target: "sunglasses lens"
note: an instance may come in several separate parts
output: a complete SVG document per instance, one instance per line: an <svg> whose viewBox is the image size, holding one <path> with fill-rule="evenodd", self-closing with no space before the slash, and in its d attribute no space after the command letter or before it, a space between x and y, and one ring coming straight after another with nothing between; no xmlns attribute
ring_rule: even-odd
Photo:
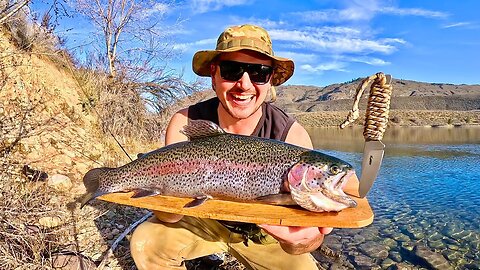
<svg viewBox="0 0 480 270"><path fill-rule="evenodd" d="M221 77L225 80L232 81L237 81L243 76L244 72L247 72L249 76L251 81L256 84L264 84L268 82L271 76L273 71L273 67L265 65L259 64L251 64L232 61L223 61L219 63L220 69L220 73Z"/></svg>
<svg viewBox="0 0 480 270"><path fill-rule="evenodd" d="M243 66L241 63L232 61L223 61L219 63L220 69L220 74L223 79L230 81L237 81L243 76L244 70Z"/></svg>

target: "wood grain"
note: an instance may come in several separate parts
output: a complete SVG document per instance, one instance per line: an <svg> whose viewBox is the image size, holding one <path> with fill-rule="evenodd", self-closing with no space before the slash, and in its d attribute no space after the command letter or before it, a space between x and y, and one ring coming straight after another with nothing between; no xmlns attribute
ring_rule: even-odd
<svg viewBox="0 0 480 270"><path fill-rule="evenodd" d="M372 223L374 215L372 210L366 198L358 198L358 179L351 178L344 189L357 203L357 208L348 208L338 212L330 212L318 213L309 211L299 207L269 205L257 203L250 203L216 200L209 200L200 206L193 208L184 208L182 207L193 199L189 198L181 198L157 195L152 197L134 198L129 198L133 193L115 193L103 195L99 199L110 202L158 211L173 213L205 218L263 224L294 226L309 226L324 227L347 228L358 228L366 226Z"/></svg>

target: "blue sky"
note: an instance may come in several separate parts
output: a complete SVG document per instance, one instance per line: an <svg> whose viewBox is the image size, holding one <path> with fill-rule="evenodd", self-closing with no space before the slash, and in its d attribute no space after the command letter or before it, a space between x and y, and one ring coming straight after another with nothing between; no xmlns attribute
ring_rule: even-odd
<svg viewBox="0 0 480 270"><path fill-rule="evenodd" d="M161 2L152 6L152 16L163 16L162 25L172 25L180 18L183 22L166 33L175 41L174 46L177 57L169 61L168 65L179 72L183 69L185 79L194 80L195 76L191 70L191 58L196 51L215 48L217 36L228 26L249 23L258 24L268 30L273 41L275 55L292 58L296 65L295 75L285 84L324 86L370 75L380 71L391 74L396 78L427 82L462 84L480 84L480 17L477 12L480 8L480 1L474 0L451 1L429 0L420 1L404 0L391 1L377 0L335 1L331 0L315 1L231 0L194 0L178 2L167 10ZM74 31L66 32L71 46L76 46L74 41L85 40L74 36L88 33L88 25L77 20Z"/></svg>

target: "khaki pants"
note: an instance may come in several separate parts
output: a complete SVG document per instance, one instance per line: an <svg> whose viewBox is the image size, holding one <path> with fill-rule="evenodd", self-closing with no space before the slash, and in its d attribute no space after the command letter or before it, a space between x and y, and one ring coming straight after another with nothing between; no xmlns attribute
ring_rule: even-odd
<svg viewBox="0 0 480 270"><path fill-rule="evenodd" d="M291 255L285 252L275 240L272 244L257 244L249 240L248 247L244 245L242 236L236 233L232 233L218 222L214 220L184 216L178 223L163 223L154 217L140 225L134 232L130 242L132 256L139 270L146 269L150 270L157 269L185 269L183 261L221 252L227 252L239 260L249 269L263 269L274 270L278 269L293 270L309 270L318 269L312 256L308 253L300 255Z"/></svg>

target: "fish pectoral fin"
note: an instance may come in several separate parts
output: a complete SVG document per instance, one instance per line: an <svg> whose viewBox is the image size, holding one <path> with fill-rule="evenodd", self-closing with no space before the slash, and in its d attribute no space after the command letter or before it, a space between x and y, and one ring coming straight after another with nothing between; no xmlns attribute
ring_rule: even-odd
<svg viewBox="0 0 480 270"><path fill-rule="evenodd" d="M151 189L136 189L132 191L135 193L130 197L133 198L139 198L158 195L161 193L157 190Z"/></svg>
<svg viewBox="0 0 480 270"><path fill-rule="evenodd" d="M276 205L297 205L297 204L292 198L291 194L289 193L281 193L277 194L273 194L260 197L256 198L255 200L262 203Z"/></svg>
<svg viewBox="0 0 480 270"><path fill-rule="evenodd" d="M213 198L212 197L207 195L201 195L196 197L191 201L183 206L185 207L183 208L191 208L196 207L203 204L204 203L209 199Z"/></svg>

